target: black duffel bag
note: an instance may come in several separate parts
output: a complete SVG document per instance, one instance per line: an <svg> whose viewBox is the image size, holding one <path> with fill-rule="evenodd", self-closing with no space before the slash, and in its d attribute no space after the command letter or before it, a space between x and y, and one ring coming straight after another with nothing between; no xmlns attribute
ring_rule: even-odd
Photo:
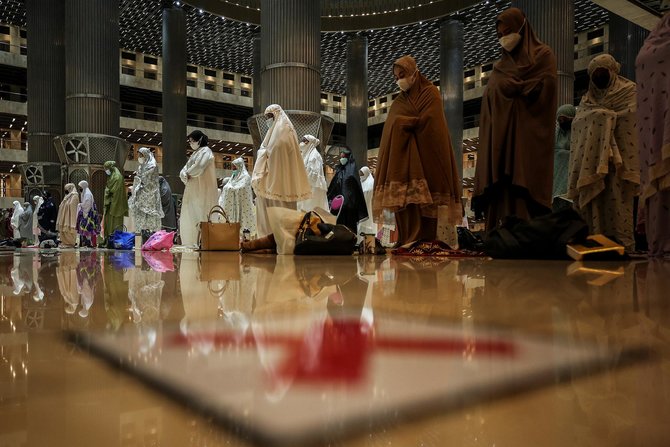
<svg viewBox="0 0 670 447"><path fill-rule="evenodd" d="M494 258L515 259L567 259L566 247L568 243L583 240L589 235L588 225L575 210L570 208L538 217L527 221L514 216L507 217L500 226L493 230L488 234L484 243L484 250L487 255Z"/></svg>
<svg viewBox="0 0 670 447"><path fill-rule="evenodd" d="M333 225L325 223L321 217L314 211L310 211L304 216L297 233L294 251L294 255L352 255L354 251L356 243L356 236L350 229L343 225Z"/></svg>

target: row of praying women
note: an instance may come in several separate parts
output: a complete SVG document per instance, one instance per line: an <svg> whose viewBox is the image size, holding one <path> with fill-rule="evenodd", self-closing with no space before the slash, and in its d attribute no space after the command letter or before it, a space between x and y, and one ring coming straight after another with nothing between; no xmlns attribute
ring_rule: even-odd
<svg viewBox="0 0 670 447"><path fill-rule="evenodd" d="M560 107L556 115L556 60L552 50L538 39L522 11L512 7L498 16L496 25L503 56L495 65L483 96L480 123L480 145L476 168L473 208L476 214L486 216L486 231L494 230L508 215L528 219L550 212L553 203L554 210L571 203L588 224L592 233L601 233L613 238L630 251L634 249L634 199L640 195L640 210L637 224L646 230L650 256L668 256L670 251L670 82L666 61L670 58L670 14L666 13L658 26L648 37L637 58L637 84L619 75L620 64L609 54L597 55L588 66L589 88L576 109L570 105Z"/></svg>
<svg viewBox="0 0 670 447"><path fill-rule="evenodd" d="M207 220L209 211L217 204L223 208L230 222L240 222L240 230L252 236L264 237L272 233L268 208L276 207L295 210L308 211L319 209L328 210L330 202L339 195L344 198L342 206L338 211L338 222L357 232L359 224L368 218L369 212L355 160L350 150L344 147L340 153L340 163L329 187L326 182L322 158L318 149L319 139L311 135L306 135L299 139L294 127L289 118L279 105L274 104L267 107L265 115L269 122L268 130L258 151L253 171L250 176L242 157L233 161L233 175L225 179L221 193L217 193L217 181L213 163L214 158L206 135L196 129L187 138L189 144L194 151L180 175L186 186L180 223L180 232L183 245L191 247L197 246L197 224ZM368 169L369 185L373 182ZM253 192L256 196L254 205Z"/></svg>

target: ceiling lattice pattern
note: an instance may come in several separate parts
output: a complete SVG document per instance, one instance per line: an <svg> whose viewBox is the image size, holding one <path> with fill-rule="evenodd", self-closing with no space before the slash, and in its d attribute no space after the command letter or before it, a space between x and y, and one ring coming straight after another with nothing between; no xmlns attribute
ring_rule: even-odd
<svg viewBox="0 0 670 447"><path fill-rule="evenodd" d="M253 74L252 50L252 37L261 31L259 26L226 19L185 5L188 32L187 41L188 59L190 63L244 74ZM368 32L369 46L369 97L377 97L394 91L396 87L390 74L390 67L393 60L405 54L412 54L417 60L421 71L430 79L439 79L439 20L431 20L409 25L401 26ZM162 2L158 0L120 0L120 46L129 50L160 56L162 51ZM500 55L493 25L497 14L510 5L510 1L490 0L459 12L465 19L465 68L496 60ZM322 65L322 90L345 95L346 88L346 49L347 33L322 33L321 45ZM576 11L575 24L577 32L601 26L607 22L608 12L588 0L576 0ZM0 10L0 22L25 27L25 0L2 0L3 6Z"/></svg>

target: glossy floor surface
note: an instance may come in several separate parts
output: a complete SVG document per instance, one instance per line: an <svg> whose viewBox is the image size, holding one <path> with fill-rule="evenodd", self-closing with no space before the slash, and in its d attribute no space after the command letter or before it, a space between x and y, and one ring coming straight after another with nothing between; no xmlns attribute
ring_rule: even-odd
<svg viewBox="0 0 670 447"><path fill-rule="evenodd" d="M604 370L585 376L558 375L541 386L495 398L483 396L449 411L427 412L408 421L374 427L324 444L350 446L670 446L670 262L645 261L597 263L502 261L479 259L444 260L385 257L322 258L221 253L161 253L142 256L140 252L68 251L45 253L26 251L0 253L0 446L212 446L249 445L245 440L200 413L141 382L132 375L112 367L65 337L69 333L107 333L133 330L145 336L137 349L151 354L157 336L172 327L183 332L208 322L245 334L255 331L258 322L317 314L329 321L344 313L373 321L376 314L393 315L409 323L452 324L467 330L496 327L524 337L538 337L565 345L591 344L615 354ZM631 363L616 355L631 347L644 347L651 355ZM416 383L409 374L404 382L410 391Z"/></svg>

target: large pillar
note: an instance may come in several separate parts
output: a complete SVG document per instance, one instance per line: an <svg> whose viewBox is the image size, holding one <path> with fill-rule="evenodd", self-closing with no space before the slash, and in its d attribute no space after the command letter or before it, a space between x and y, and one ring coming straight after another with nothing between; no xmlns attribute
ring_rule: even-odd
<svg viewBox="0 0 670 447"><path fill-rule="evenodd" d="M463 98L464 40L463 33L464 25L462 21L457 19L447 19L440 24L440 87L444 111L447 121L460 180L463 178Z"/></svg>
<svg viewBox="0 0 670 447"><path fill-rule="evenodd" d="M347 80L346 103L346 143L352 149L358 168L367 166L368 136L368 65L367 61L368 51L368 38L363 35L355 35L350 37L347 44Z"/></svg>
<svg viewBox="0 0 670 447"><path fill-rule="evenodd" d="M261 95L261 39L260 35L253 36L253 113L257 114L264 112Z"/></svg>
<svg viewBox="0 0 670 447"><path fill-rule="evenodd" d="M64 0L26 0L27 27L30 49L27 55L27 90L28 94L27 109L29 126L28 131L28 162L61 162L53 146L53 138L65 132L65 63L64 30Z"/></svg>
<svg viewBox="0 0 670 447"><path fill-rule="evenodd" d="M320 113L320 14L321 2L312 0L261 0L261 98L262 108L273 103L280 104L285 110L300 110Z"/></svg>
<svg viewBox="0 0 670 447"><path fill-rule="evenodd" d="M649 31L611 12L609 14L609 52L621 65L620 75L628 79L635 81L635 62L637 55L649 33Z"/></svg>
<svg viewBox="0 0 670 447"><path fill-rule="evenodd" d="M48 191L58 203L62 197L61 185L62 179L61 162L52 142L54 138L64 133L66 128L65 117L65 87L64 0L26 0L27 29L30 48L27 57L27 84L28 100L27 104L28 126L28 161L20 165L24 198L30 198Z"/></svg>
<svg viewBox="0 0 670 447"><path fill-rule="evenodd" d="M118 137L119 133L120 107L119 96L119 71L120 67L119 46L119 1L65 0L66 103L66 133L93 133Z"/></svg>
<svg viewBox="0 0 670 447"><path fill-rule="evenodd" d="M186 22L184 10L178 8L166 7L163 11L163 51L162 110L163 114L162 127L163 175L169 183L174 193L182 193L184 186L179 177L179 173L186 162L187 107L186 84ZM254 84L254 94L256 88Z"/></svg>
<svg viewBox="0 0 670 447"><path fill-rule="evenodd" d="M525 14L540 40L550 46L556 55L558 75L558 105L569 103L574 104L574 0L512 0L512 6L520 8Z"/></svg>

